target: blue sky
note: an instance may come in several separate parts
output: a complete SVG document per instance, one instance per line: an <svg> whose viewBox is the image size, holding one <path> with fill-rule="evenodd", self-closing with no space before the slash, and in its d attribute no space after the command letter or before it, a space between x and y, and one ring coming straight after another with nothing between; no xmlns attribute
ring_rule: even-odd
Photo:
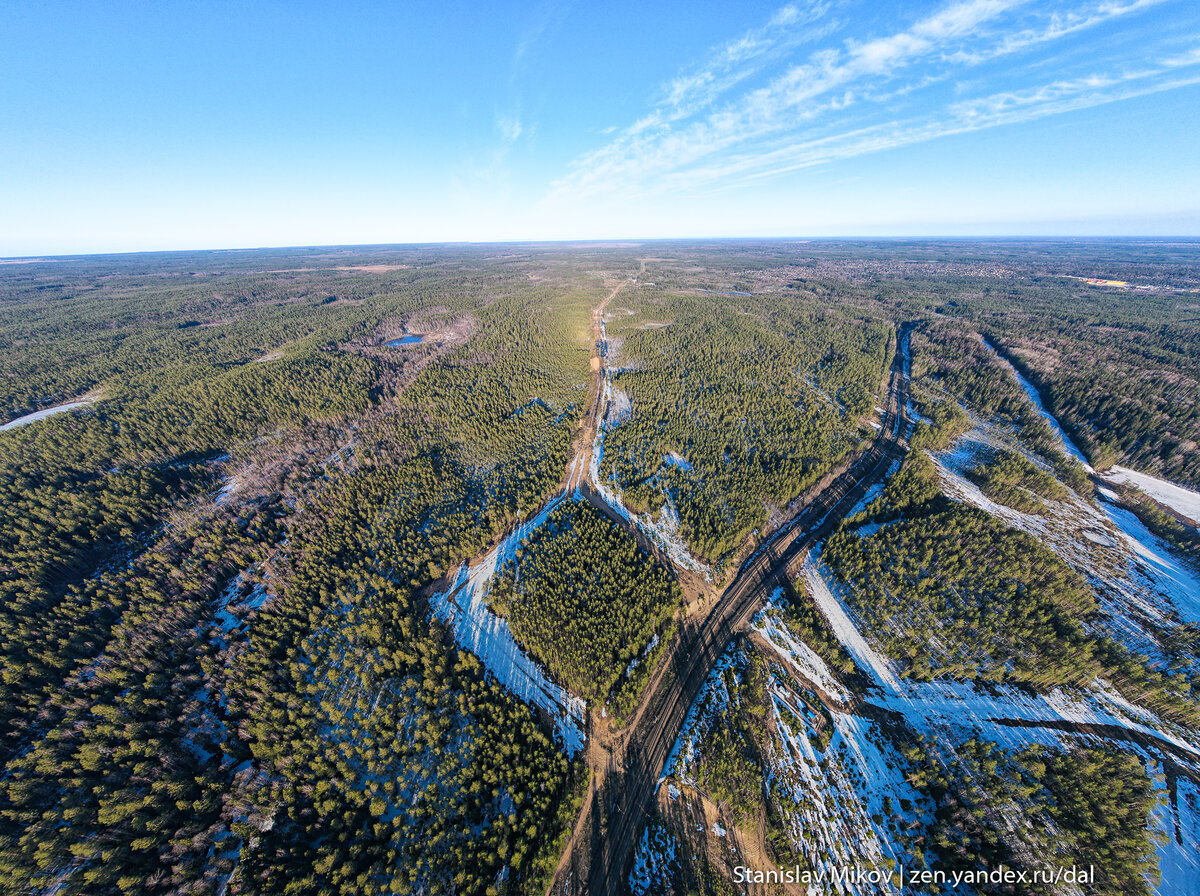
<svg viewBox="0 0 1200 896"><path fill-rule="evenodd" d="M1200 5L1190 0L982 0L889 4L847 0L799 0L793 3L407 3L23 2L0 5L0 255L367 242L724 236L1066 234L1200 234Z"/></svg>

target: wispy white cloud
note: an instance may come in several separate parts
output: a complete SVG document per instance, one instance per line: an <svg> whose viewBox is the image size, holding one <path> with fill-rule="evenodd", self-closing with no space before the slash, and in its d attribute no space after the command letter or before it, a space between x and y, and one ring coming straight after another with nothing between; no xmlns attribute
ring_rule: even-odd
<svg viewBox="0 0 1200 896"><path fill-rule="evenodd" d="M461 165L458 172L452 179L452 189L457 197L468 197L482 193L494 204L507 199L511 185L510 158L522 137L528 141L536 131L536 122L531 122L522 114L523 104L521 82L531 62L531 57L539 43L549 38L562 24L574 0L544 0L532 12L518 36L510 58L507 99L494 114L494 139L482 147L477 147Z"/></svg>
<svg viewBox="0 0 1200 896"><path fill-rule="evenodd" d="M1082 77L1052 82L1029 89L999 93L955 104L950 109L950 121L967 128L989 127L999 124L1015 123L1172 89L1200 82L1200 71L1191 76L1176 77L1173 70L1183 67L1182 57L1162 60L1155 66L1138 70L1092 74ZM1193 52L1190 65L1200 65L1200 52Z"/></svg>
<svg viewBox="0 0 1200 896"><path fill-rule="evenodd" d="M1200 43L1187 51L1163 60L1164 67L1171 68L1176 68L1190 66L1200 64Z"/></svg>
<svg viewBox="0 0 1200 896"><path fill-rule="evenodd" d="M828 0L810 0L804 3L793 2L781 8L762 26L752 29L716 48L702 63L683 72L668 82L654 111L633 127L643 130L650 124L659 124L680 119L707 107L730 90L758 72L766 65L802 45L828 36L836 27L836 22L829 17L834 5Z"/></svg>
<svg viewBox="0 0 1200 896"><path fill-rule="evenodd" d="M824 29L829 12L822 4L783 7L768 23L714 49L707 61L671 80L648 113L575 162L571 171L554 185L550 200L632 189L693 190L779 175L805 167L957 133L1045 116L1194 83L1182 70L1200 63L1200 52L1193 49L1164 56L1157 45L1145 47L1144 58L1030 85L1038 67L986 66L988 62L1067 39L1170 0L1108 0L1052 10L1020 0L956 0L902 29L871 39L845 39L812 51L763 80L768 61L780 63L801 44L796 32ZM941 91L921 103L911 103L912 95ZM1102 43L1091 58L1105 60Z"/></svg>
<svg viewBox="0 0 1200 896"><path fill-rule="evenodd" d="M946 43L972 34L983 24L1021 4L1024 0L968 0L947 7L905 31L857 45L853 45L846 71L853 74L877 74L890 72L893 68Z"/></svg>
<svg viewBox="0 0 1200 896"><path fill-rule="evenodd" d="M1007 35L990 47L970 50L960 49L947 56L948 61L963 64L977 64L1049 43L1091 29L1115 19L1131 15L1161 4L1167 0L1133 0L1124 3L1105 0L1101 3L1074 10L1055 10L1036 27L1026 28Z"/></svg>
<svg viewBox="0 0 1200 896"><path fill-rule="evenodd" d="M840 160L1002 125L1017 124L1200 83L1200 71L1189 74L1176 73L1185 58L1194 57L1193 65L1200 65L1200 48L1191 54L1161 61L1156 67L1135 71L1091 75L1076 79L1057 81L1020 91L999 93L952 105L947 114L939 117L888 122L799 142L782 142L762 152L741 154L707 168L668 175L667 188L693 188L709 184L721 184L728 188Z"/></svg>
<svg viewBox="0 0 1200 896"><path fill-rule="evenodd" d="M512 77L516 75L524 65L529 55L535 47L547 34L551 33L561 25L572 5L572 0L544 0L533 12L526 26L520 34L513 54L512 67Z"/></svg>
<svg viewBox="0 0 1200 896"><path fill-rule="evenodd" d="M497 118L496 126L504 143L510 144L518 140L524 130L519 116L514 116L502 115Z"/></svg>
<svg viewBox="0 0 1200 896"><path fill-rule="evenodd" d="M696 162L707 156L793 125L806 104L863 78L885 76L1019 4L1022 0L960 0L907 29L876 40L813 52L805 62L793 66L763 86L754 89L676 130L672 124L687 116L675 115L676 103L661 105L605 146L579 160L574 172L557 185L561 189L584 193L631 177L642 178ZM717 62L706 71L722 67L731 55L728 45L717 52Z"/></svg>

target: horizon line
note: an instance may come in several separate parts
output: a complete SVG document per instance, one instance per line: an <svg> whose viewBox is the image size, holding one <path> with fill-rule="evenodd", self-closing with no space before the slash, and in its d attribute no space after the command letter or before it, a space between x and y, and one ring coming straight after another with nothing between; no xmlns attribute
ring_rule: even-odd
<svg viewBox="0 0 1200 896"><path fill-rule="evenodd" d="M38 253L30 255L0 255L0 263L33 263L52 260L179 254L222 253L332 249L379 249L453 247L522 246L595 246L601 249L612 243L689 243L722 242L788 243L893 241L940 242L1025 241L1058 242L1081 241L1112 242L1179 241L1200 243L1200 233L1190 234L1016 234L1008 233L967 235L931 234L908 235L879 233L869 235L765 236L596 237L592 238L465 240L442 240L363 243L329 243L202 247L159 249L135 249L99 252ZM608 248L632 248L632 246L612 246Z"/></svg>

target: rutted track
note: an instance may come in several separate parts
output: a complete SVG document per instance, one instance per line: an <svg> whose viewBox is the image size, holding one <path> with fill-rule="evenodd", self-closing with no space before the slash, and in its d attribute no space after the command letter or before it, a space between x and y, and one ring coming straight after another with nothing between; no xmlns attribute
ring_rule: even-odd
<svg viewBox="0 0 1200 896"><path fill-rule="evenodd" d="M745 628L776 586L789 580L811 546L829 533L902 452L908 396L907 338L911 325L899 329L882 428L872 445L823 487L793 520L781 527L740 569L737 576L706 615L685 620L658 669L621 748L613 752L605 771L603 788L583 809L590 817L591 840L585 881L576 861L565 861L562 867L575 867L577 876L556 882L556 889L600 896L617 896L623 889L632 861L637 837L651 807L663 767L689 710L715 663L739 631ZM581 847L573 841L569 849Z"/></svg>

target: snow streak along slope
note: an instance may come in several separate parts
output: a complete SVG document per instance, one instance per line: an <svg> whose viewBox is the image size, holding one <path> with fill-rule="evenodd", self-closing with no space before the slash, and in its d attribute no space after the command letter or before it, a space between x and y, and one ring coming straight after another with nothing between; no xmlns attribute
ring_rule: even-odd
<svg viewBox="0 0 1200 896"><path fill-rule="evenodd" d="M478 564L469 568L464 563L449 590L432 598L433 615L451 626L456 643L474 653L501 683L522 699L543 709L551 716L568 755L575 755L585 743L586 709L584 701L551 681L544 669L519 648L507 621L489 610L487 599L492 579L506 561L513 558L520 542L545 523L549 513L564 500L562 495L547 504L540 513L514 530Z"/></svg>

